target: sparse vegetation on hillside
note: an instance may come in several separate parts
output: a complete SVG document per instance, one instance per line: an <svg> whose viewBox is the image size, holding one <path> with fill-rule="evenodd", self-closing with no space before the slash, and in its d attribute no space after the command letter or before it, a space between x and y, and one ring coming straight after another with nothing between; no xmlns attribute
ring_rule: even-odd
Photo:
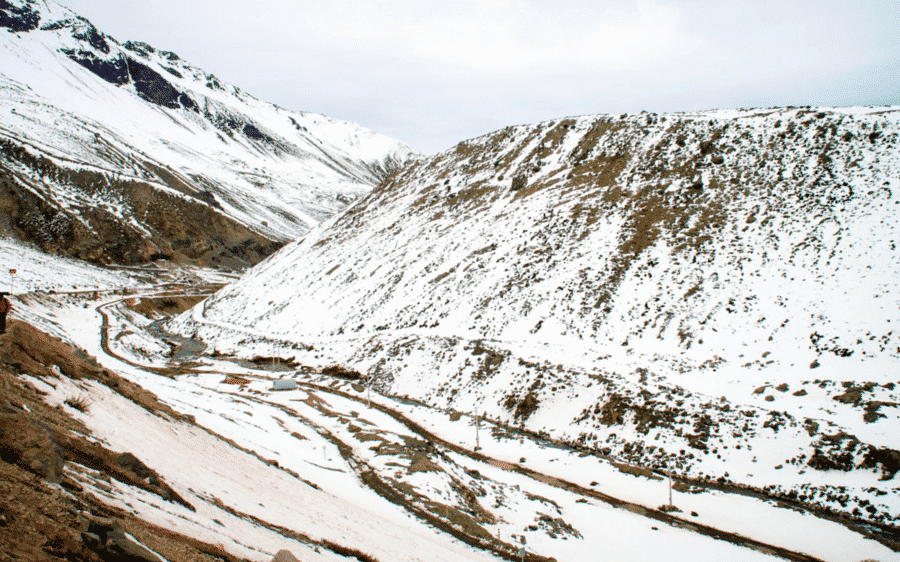
<svg viewBox="0 0 900 562"><path fill-rule="evenodd" d="M895 220L898 124L896 111L784 109L661 115L590 116L507 128L413 163L380 185L365 201L243 286L290 292L294 311L328 302L328 333L305 318L237 312L254 297L225 289L204 309L210 321L266 326L320 341L325 355L368 367L384 389L442 408L487 412L496 420L631 464L672 471L698 482L753 486L773 496L823 505L834 512L888 523L900 517L887 500L871 496L880 478L896 478L890 445L873 436L868 424L890 424L899 399L889 372L880 369L870 390L862 383L836 388L846 372L900 360L900 341L893 327L900 286L892 280L900 264ZM836 467L850 471L869 484L845 489L817 478ZM786 455L778 447L790 440L796 448ZM773 471L756 469L763 458ZM873 311L864 319L851 310Z"/></svg>
<svg viewBox="0 0 900 562"><path fill-rule="evenodd" d="M72 397L68 398L63 402L67 405L83 413L88 413L90 405L89 401L86 397L82 396Z"/></svg>
<svg viewBox="0 0 900 562"><path fill-rule="evenodd" d="M221 214L205 189L191 188L168 171L152 164L159 182L193 198L179 197L145 182L122 179L116 176L84 169L65 168L42 156L34 156L23 146L4 139L0 144L0 207L8 213L9 221L0 226L7 234L36 244L46 252L59 253L98 264L137 264L162 259L189 259L214 264L226 265L242 260L254 264L277 250L282 244L263 237ZM58 186L60 193L75 191L84 201L83 206L74 209L59 202L49 186ZM152 232L150 237L131 222L136 221ZM114 210L124 206L124 214Z"/></svg>

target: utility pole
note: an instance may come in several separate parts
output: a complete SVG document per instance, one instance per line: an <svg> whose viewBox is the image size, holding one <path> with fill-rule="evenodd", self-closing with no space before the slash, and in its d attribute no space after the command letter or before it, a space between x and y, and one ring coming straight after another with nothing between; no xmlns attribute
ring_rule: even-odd
<svg viewBox="0 0 900 562"><path fill-rule="evenodd" d="M475 412L476 432L476 444L475 451L481 450L480 443L480 417L476 406Z"/></svg>
<svg viewBox="0 0 900 562"><path fill-rule="evenodd" d="M671 506L673 505L672 494L672 475L671 471L669 471L668 476L668 481L669 487L668 485L669 500L668 505Z"/></svg>
<svg viewBox="0 0 900 562"><path fill-rule="evenodd" d="M17 269L11 269L9 270L10 278L10 295L12 296L14 293L14 277L17 273Z"/></svg>

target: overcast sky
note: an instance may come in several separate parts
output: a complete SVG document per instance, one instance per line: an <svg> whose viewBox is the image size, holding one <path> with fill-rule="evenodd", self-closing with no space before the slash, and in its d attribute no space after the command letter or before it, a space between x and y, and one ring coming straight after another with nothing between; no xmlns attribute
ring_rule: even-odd
<svg viewBox="0 0 900 562"><path fill-rule="evenodd" d="M718 108L817 105L900 105L900 0L716 0L457 0L437 1L415 0L58 0L119 41L138 40L171 52L255 96L293 110L310 111L357 122L405 142L426 153L446 149L463 140L511 125L584 114L649 111L664 112Z"/></svg>

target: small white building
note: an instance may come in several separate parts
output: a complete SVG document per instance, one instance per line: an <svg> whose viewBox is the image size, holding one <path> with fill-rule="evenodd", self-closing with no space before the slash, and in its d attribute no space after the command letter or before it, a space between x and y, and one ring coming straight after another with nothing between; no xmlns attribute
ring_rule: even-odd
<svg viewBox="0 0 900 562"><path fill-rule="evenodd" d="M295 380L291 379L278 379L273 382L272 390L292 390L297 388L297 384Z"/></svg>

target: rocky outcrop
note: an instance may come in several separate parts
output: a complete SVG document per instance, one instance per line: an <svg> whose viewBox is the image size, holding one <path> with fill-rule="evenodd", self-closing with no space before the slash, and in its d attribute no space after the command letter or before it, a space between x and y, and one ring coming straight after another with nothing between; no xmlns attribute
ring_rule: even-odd
<svg viewBox="0 0 900 562"><path fill-rule="evenodd" d="M23 3L12 3L7 0L0 0L0 28L6 28L13 32L26 32L31 31L37 28L40 22L40 15L33 5L33 0L29 0Z"/></svg>
<svg viewBox="0 0 900 562"><path fill-rule="evenodd" d="M121 524L117 520L94 517L89 517L87 530L80 535L85 545L100 556L103 560L137 562L163 562L159 557L135 541L127 537Z"/></svg>

